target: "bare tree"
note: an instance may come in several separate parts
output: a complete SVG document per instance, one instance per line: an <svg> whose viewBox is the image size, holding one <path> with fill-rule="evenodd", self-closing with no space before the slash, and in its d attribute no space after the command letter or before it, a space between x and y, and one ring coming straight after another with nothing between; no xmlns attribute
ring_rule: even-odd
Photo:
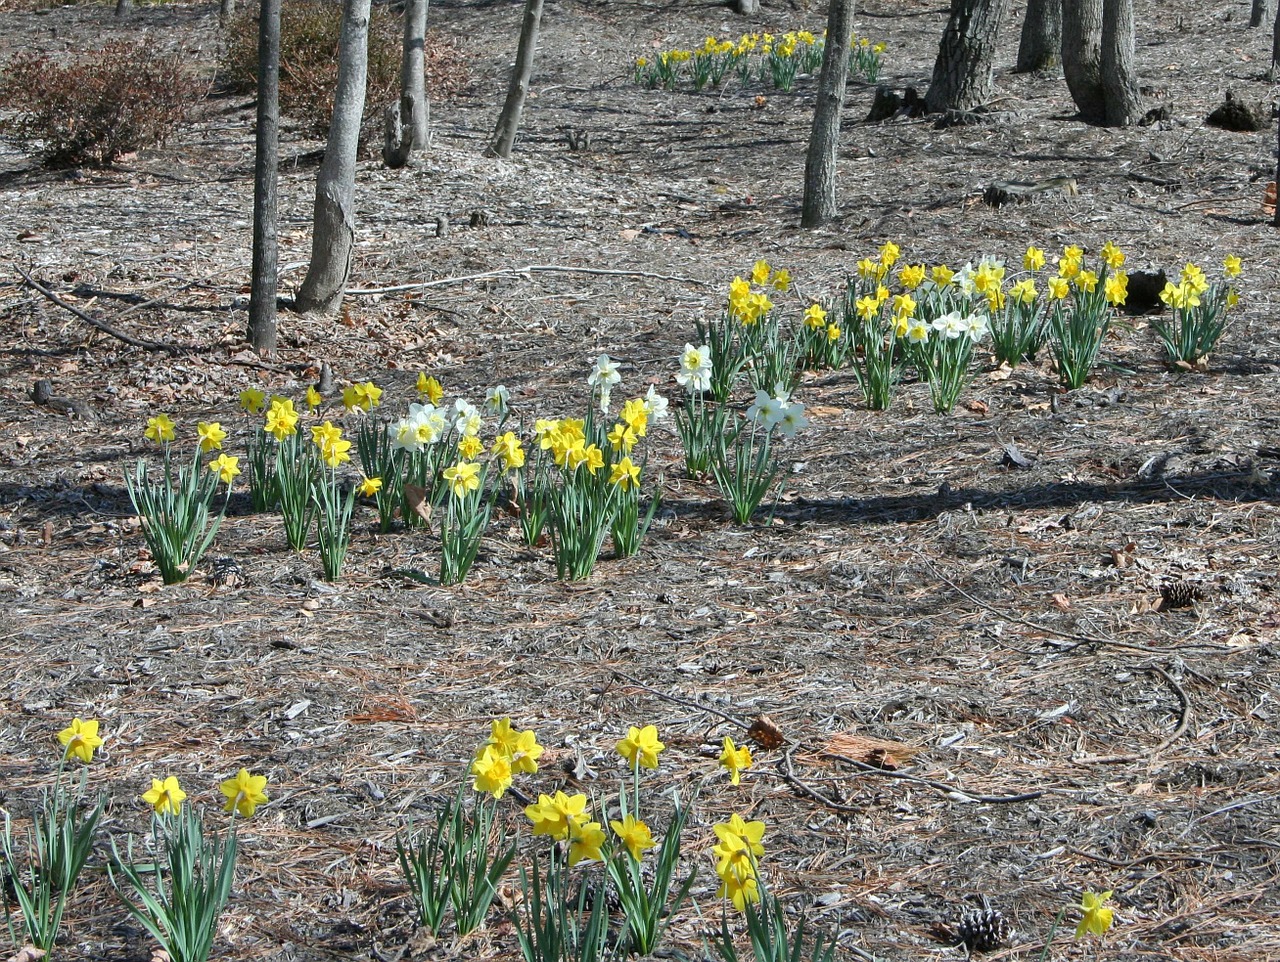
<svg viewBox="0 0 1280 962"><path fill-rule="evenodd" d="M516 57L510 78L507 95L497 123L493 138L484 155L509 158L518 131L531 77L544 0L525 0L525 4Z"/></svg>
<svg viewBox="0 0 1280 962"><path fill-rule="evenodd" d="M1060 64L1062 44L1062 0L1028 0L1027 8L1021 34L1015 70L1020 73L1024 73L1050 69Z"/></svg>
<svg viewBox="0 0 1280 962"><path fill-rule="evenodd" d="M1275 11L1273 0L1253 0L1252 5L1250 23L1250 27L1259 27L1272 21Z"/></svg>
<svg viewBox="0 0 1280 962"><path fill-rule="evenodd" d="M1105 119L1105 97L1102 82L1101 45L1102 21L1102 0L1062 0L1062 60L1065 79L1073 100L1083 119L1090 123L1102 123Z"/></svg>
<svg viewBox="0 0 1280 962"><path fill-rule="evenodd" d="M760 7L759 0L734 0L733 4L735 12L741 15L753 15L759 12Z"/></svg>
<svg viewBox="0 0 1280 962"><path fill-rule="evenodd" d="M296 306L299 311L334 311L340 306L351 270L355 230L355 171L365 96L370 0L344 0L338 55L338 74L333 113L323 161L317 179L311 259L307 274L297 296Z"/></svg>
<svg viewBox="0 0 1280 962"><path fill-rule="evenodd" d="M838 214L836 195L836 175L841 117L847 84L851 39L856 0L829 0L827 33L818 85L813 122L806 158L801 226L807 228L816 227L835 218Z"/></svg>
<svg viewBox="0 0 1280 962"><path fill-rule="evenodd" d="M1280 65L1280 9L1277 9L1275 25L1273 29L1272 63L1268 75L1269 79L1274 80L1277 73L1277 65Z"/></svg>
<svg viewBox="0 0 1280 962"><path fill-rule="evenodd" d="M1008 6L1008 0L951 0L950 16L941 41L925 105L932 112L951 110L970 110L983 104L990 98L993 88L992 65L998 33Z"/></svg>
<svg viewBox="0 0 1280 962"><path fill-rule="evenodd" d="M261 0L259 24L254 198L253 207L253 245L248 337L253 348L259 353L274 350L277 336L276 310L277 292L277 206L280 28L281 0Z"/></svg>
<svg viewBox="0 0 1280 962"><path fill-rule="evenodd" d="M1105 106L1105 125L1110 126L1130 126L1143 116L1143 106L1134 65L1135 53L1135 36L1132 0L1104 0L1101 42L1102 58L1102 76Z"/></svg>
<svg viewBox="0 0 1280 962"><path fill-rule="evenodd" d="M399 101L388 106L385 113L386 125L383 159L387 167L400 168L406 164L413 150L423 150L428 145L429 133L428 127L429 105L425 88L425 35L429 0L406 0L404 15L404 32L401 71L401 92Z"/></svg>
<svg viewBox="0 0 1280 962"><path fill-rule="evenodd" d="M115 16L119 18L124 18L129 16L132 11L132 0L117 0L115 8Z"/></svg>

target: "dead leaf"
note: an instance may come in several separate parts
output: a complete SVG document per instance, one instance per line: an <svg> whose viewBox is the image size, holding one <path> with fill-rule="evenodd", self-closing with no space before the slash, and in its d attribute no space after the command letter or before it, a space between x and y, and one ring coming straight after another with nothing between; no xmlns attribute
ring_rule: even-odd
<svg viewBox="0 0 1280 962"><path fill-rule="evenodd" d="M10 962L38 962L46 957L46 951L32 946L25 946L7 961Z"/></svg>
<svg viewBox="0 0 1280 962"><path fill-rule="evenodd" d="M824 748L827 753L844 756L874 767L894 772L923 749L898 742L862 735L851 732L841 732L831 737Z"/></svg>
<svg viewBox="0 0 1280 962"><path fill-rule="evenodd" d="M1013 371L1007 362L1002 362L999 368L991 372L987 375L987 379L992 382L997 382L1007 380L1012 375Z"/></svg>
<svg viewBox="0 0 1280 962"><path fill-rule="evenodd" d="M625 229L620 232L620 238L627 241L631 241L635 239L640 235L641 231L636 229Z"/></svg>
<svg viewBox="0 0 1280 962"><path fill-rule="evenodd" d="M1269 181L1265 188L1262 206L1264 213L1274 215L1275 211L1277 194L1277 185L1275 181Z"/></svg>
<svg viewBox="0 0 1280 962"><path fill-rule="evenodd" d="M815 405L807 408L807 413L811 415L822 416L837 416L844 413L844 409L839 407L820 405Z"/></svg>
<svg viewBox="0 0 1280 962"><path fill-rule="evenodd" d="M1070 610L1071 604L1065 595L1061 593L1053 593L1052 598L1055 605L1063 611Z"/></svg>
<svg viewBox="0 0 1280 962"><path fill-rule="evenodd" d="M432 509L427 497L427 490L420 486L405 484L403 490L406 504L413 511L430 527Z"/></svg>
<svg viewBox="0 0 1280 962"><path fill-rule="evenodd" d="M766 715L760 715L754 719L748 729L747 735L761 748L767 750L779 748L786 742L785 737L775 722Z"/></svg>
<svg viewBox="0 0 1280 962"><path fill-rule="evenodd" d="M986 403L976 399L966 402L965 407L971 412L983 415L989 413L989 408Z"/></svg>

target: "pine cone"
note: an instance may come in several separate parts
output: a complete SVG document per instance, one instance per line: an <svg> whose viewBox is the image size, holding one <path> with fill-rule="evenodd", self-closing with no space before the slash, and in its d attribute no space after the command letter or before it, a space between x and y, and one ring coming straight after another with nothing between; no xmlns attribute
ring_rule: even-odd
<svg viewBox="0 0 1280 962"><path fill-rule="evenodd" d="M1161 588L1162 610L1187 607L1199 598L1199 590L1193 582L1182 581L1165 584Z"/></svg>
<svg viewBox="0 0 1280 962"><path fill-rule="evenodd" d="M247 582L240 564L233 557L219 557L213 560L210 579L215 586L225 587L233 589L240 587Z"/></svg>
<svg viewBox="0 0 1280 962"><path fill-rule="evenodd" d="M968 912L961 919L956 931L956 937L972 952L987 952L995 950L1007 944L1012 935L1012 927L1000 911L993 909L982 909Z"/></svg>

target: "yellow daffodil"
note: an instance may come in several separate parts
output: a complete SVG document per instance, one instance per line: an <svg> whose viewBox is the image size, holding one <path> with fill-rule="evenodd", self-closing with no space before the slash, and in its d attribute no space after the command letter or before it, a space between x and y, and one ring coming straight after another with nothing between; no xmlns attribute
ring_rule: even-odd
<svg viewBox="0 0 1280 962"><path fill-rule="evenodd" d="M923 264L905 265L899 272L899 280L905 290L912 291L916 289L924 280L926 271Z"/></svg>
<svg viewBox="0 0 1280 962"><path fill-rule="evenodd" d="M239 457L227 455L224 451L209 463L210 470L216 471L221 482L225 484L230 484L234 478L241 473L238 465Z"/></svg>
<svg viewBox="0 0 1280 962"><path fill-rule="evenodd" d="M828 325L826 331L828 342L834 342L838 341L841 335L841 328L833 323Z"/></svg>
<svg viewBox="0 0 1280 962"><path fill-rule="evenodd" d="M350 461L350 450L353 443L340 437L324 444L320 449L321 458L325 465L332 469L336 469L340 464Z"/></svg>
<svg viewBox="0 0 1280 962"><path fill-rule="evenodd" d="M1031 304L1036 300L1037 292L1034 281L1030 278L1024 278L1024 279L1014 283L1011 287L1008 293L1015 301L1027 305Z"/></svg>
<svg viewBox="0 0 1280 962"><path fill-rule="evenodd" d="M611 484L617 485L620 490L625 491L639 487L640 467L634 464L629 456L625 456L613 466L609 478Z"/></svg>
<svg viewBox="0 0 1280 962"><path fill-rule="evenodd" d="M886 241L879 251L880 263L886 268L891 268L898 260L900 256L900 248L893 241Z"/></svg>
<svg viewBox="0 0 1280 962"><path fill-rule="evenodd" d="M1209 285L1202 270L1192 262L1188 262L1181 271L1180 278L1182 284L1194 290L1197 294L1205 292Z"/></svg>
<svg viewBox="0 0 1280 962"><path fill-rule="evenodd" d="M645 399L641 398L633 398L625 402L619 415L620 420L628 426L638 438L642 438L646 435L649 415Z"/></svg>
<svg viewBox="0 0 1280 962"><path fill-rule="evenodd" d="M762 286L768 282L771 272L770 267L766 261L762 259L756 262L753 266L751 274L751 283L758 286Z"/></svg>
<svg viewBox="0 0 1280 962"><path fill-rule="evenodd" d="M151 779L151 788L141 795L141 799L149 805L156 814L177 816L180 812L181 804L188 796L181 788L177 778L173 776L169 776L163 780L157 779Z"/></svg>
<svg viewBox="0 0 1280 962"><path fill-rule="evenodd" d="M314 385L310 385L306 392L305 399L308 409L313 412L319 408L323 401L323 397Z"/></svg>
<svg viewBox="0 0 1280 962"><path fill-rule="evenodd" d="M244 818L252 817L258 806L266 803L268 798L264 791L267 784L267 776L251 775L246 769L241 768L235 777L221 783L220 790L227 800L223 810L228 813L234 812Z"/></svg>
<svg viewBox="0 0 1280 962"><path fill-rule="evenodd" d="M380 405L380 399L383 391L370 381L355 385L355 391L363 410L368 411Z"/></svg>
<svg viewBox="0 0 1280 962"><path fill-rule="evenodd" d="M639 440L630 426L623 423L618 423L611 428L607 435L607 439L615 450L620 450L628 454Z"/></svg>
<svg viewBox="0 0 1280 962"><path fill-rule="evenodd" d="M1228 278L1233 278L1239 276L1242 271L1242 263L1240 258L1235 255L1228 255L1224 258L1223 265L1224 276Z"/></svg>
<svg viewBox="0 0 1280 962"><path fill-rule="evenodd" d="M362 477L358 489L362 497L372 497L382 490L383 484L381 477Z"/></svg>
<svg viewBox="0 0 1280 962"><path fill-rule="evenodd" d="M638 819L633 815L626 815L621 821L615 820L610 821L610 825L614 832L635 861L641 861L644 852L655 847L657 843L653 838L650 830L646 823Z"/></svg>
<svg viewBox="0 0 1280 962"><path fill-rule="evenodd" d="M538 802L525 807L524 813L532 824L533 836L547 835L556 840L564 840L569 838L573 823L584 819L587 800L585 795L580 793L569 796L558 790L553 797L540 793Z"/></svg>
<svg viewBox="0 0 1280 962"><path fill-rule="evenodd" d="M814 330L820 330L824 328L826 323L827 311L820 304L814 303L807 308L803 319L807 328Z"/></svg>
<svg viewBox="0 0 1280 962"><path fill-rule="evenodd" d="M596 445L592 444L587 447L584 452L584 461L590 474L594 476L604 465L603 451Z"/></svg>
<svg viewBox="0 0 1280 962"><path fill-rule="evenodd" d="M206 422L202 421L197 423L197 436L201 452L207 452L221 448L222 442L227 437L227 433L218 422Z"/></svg>
<svg viewBox="0 0 1280 962"><path fill-rule="evenodd" d="M475 491L480 487L479 464L475 462L461 461L441 472L448 483L453 496L459 498L464 497L469 493Z"/></svg>
<svg viewBox="0 0 1280 962"><path fill-rule="evenodd" d="M722 846L731 846L734 838L741 840L755 858L763 857L765 850L762 839L766 829L765 822L757 820L747 821L734 812L727 822L714 825L713 829Z"/></svg>
<svg viewBox="0 0 1280 962"><path fill-rule="evenodd" d="M857 269L860 277L864 279L878 278L882 266L869 258L863 258L857 262Z"/></svg>
<svg viewBox="0 0 1280 962"><path fill-rule="evenodd" d="M490 453L501 460L503 472L525 466L525 452L518 437L512 432L507 432L496 439Z"/></svg>
<svg viewBox="0 0 1280 962"><path fill-rule="evenodd" d="M1121 268L1125 262L1126 256L1120 248L1112 242L1108 240L1104 245L1101 252L1102 259L1107 266L1113 270Z"/></svg>
<svg viewBox="0 0 1280 962"><path fill-rule="evenodd" d="M1227 308L1234 308L1239 302L1239 296L1237 292L1234 288L1228 288L1225 300L1225 304Z"/></svg>
<svg viewBox="0 0 1280 962"><path fill-rule="evenodd" d="M719 764L729 772L731 784L735 786L739 785L741 772L751 767L753 761L750 749L746 746L736 746L732 738L727 736L723 739L723 748L719 758Z"/></svg>
<svg viewBox="0 0 1280 962"><path fill-rule="evenodd" d="M906 293L895 295L892 299L892 310L895 318L907 317L911 317L914 313L917 307L917 303L911 295Z"/></svg>
<svg viewBox="0 0 1280 962"><path fill-rule="evenodd" d="M65 757L76 757L87 763L91 762L94 751L102 746L104 740L98 735L99 722L95 720L83 721L78 717L73 719L69 726L58 733L58 740L63 747Z"/></svg>
<svg viewBox="0 0 1280 962"><path fill-rule="evenodd" d="M940 288L948 286L954 278L955 274L949 267L944 264L935 265L931 270L931 278L934 285Z"/></svg>
<svg viewBox="0 0 1280 962"><path fill-rule="evenodd" d="M616 744L616 750L628 763L631 768L642 767L655 770L658 766L658 755L667 747L659 740L656 726L648 725L640 728L631 725L626 736Z"/></svg>
<svg viewBox="0 0 1280 962"><path fill-rule="evenodd" d="M1079 939L1087 933L1092 933L1100 937L1105 935L1113 924L1113 910L1104 904L1112 897L1112 891L1097 893L1085 891L1079 906L1083 914L1082 918L1076 929L1075 938Z"/></svg>
<svg viewBox="0 0 1280 962"><path fill-rule="evenodd" d="M877 316L880 306L875 297L865 296L857 299L855 303L855 308L858 315L863 321L870 321Z"/></svg>
<svg viewBox="0 0 1280 962"><path fill-rule="evenodd" d="M510 761L500 752L491 745L484 748L479 756L472 762L471 771L473 778L473 787L477 792L488 793L499 800L512 783L512 771Z"/></svg>
<svg viewBox="0 0 1280 962"><path fill-rule="evenodd" d="M1048 279L1047 284L1049 295L1052 299L1059 300L1065 299L1069 291L1069 282L1064 276L1053 276Z"/></svg>
<svg viewBox="0 0 1280 962"><path fill-rule="evenodd" d="M1104 284L1104 293L1106 298L1112 305L1119 306L1123 305L1127 298L1128 275L1123 271L1118 271L1115 274L1108 276Z"/></svg>
<svg viewBox="0 0 1280 962"><path fill-rule="evenodd" d="M784 293L789 291L791 283L791 277L788 269L779 269L774 272L772 282L772 286L777 290Z"/></svg>
<svg viewBox="0 0 1280 962"><path fill-rule="evenodd" d="M1074 282L1079 289L1087 293L1093 293L1096 289L1098 281L1098 276L1095 272L1088 270L1081 270L1074 276Z"/></svg>
<svg viewBox="0 0 1280 962"><path fill-rule="evenodd" d="M158 443L172 442L175 438L175 424L167 414L160 413L148 420L144 435L145 439Z"/></svg>
<svg viewBox="0 0 1280 962"><path fill-rule="evenodd" d="M1028 271L1037 271L1044 267L1046 257L1043 250L1034 246L1029 246L1024 254L1023 263L1024 269Z"/></svg>
<svg viewBox="0 0 1280 962"><path fill-rule="evenodd" d="M311 430L312 440L316 447L322 450L327 446L342 438L342 429L326 419L324 424L312 426Z"/></svg>
<svg viewBox="0 0 1280 962"><path fill-rule="evenodd" d="M480 456L484 450L484 446L478 436L465 436L459 440L457 447L460 457L464 460L474 460Z"/></svg>
<svg viewBox="0 0 1280 962"><path fill-rule="evenodd" d="M282 398L273 398L266 415L265 428L267 432L275 437L280 442L295 433L298 416L291 400Z"/></svg>
<svg viewBox="0 0 1280 962"><path fill-rule="evenodd" d="M607 838L600 823L593 821L581 821L576 819L571 821L569 830L570 842L568 864L572 867L583 861L603 861L602 848Z"/></svg>
<svg viewBox="0 0 1280 962"><path fill-rule="evenodd" d="M424 397L433 405L439 405L443 398L443 389L439 381L434 377L425 377L420 373L417 387L419 394Z"/></svg>
<svg viewBox="0 0 1280 962"><path fill-rule="evenodd" d="M262 390L251 388L240 391L239 400L241 408L246 412L252 414L261 413L266 407L266 394Z"/></svg>

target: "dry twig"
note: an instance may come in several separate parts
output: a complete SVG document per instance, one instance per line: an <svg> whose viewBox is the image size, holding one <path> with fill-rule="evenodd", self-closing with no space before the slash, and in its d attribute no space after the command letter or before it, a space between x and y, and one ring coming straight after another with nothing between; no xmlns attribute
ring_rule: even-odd
<svg viewBox="0 0 1280 962"><path fill-rule="evenodd" d="M535 273L561 273L600 276L635 277L692 284L698 286L709 286L707 282L694 278L641 271L554 265L527 265L522 267L500 269L424 282L369 289L350 289L345 292L353 296L366 296L397 293L456 285L470 281L512 277Z"/></svg>

